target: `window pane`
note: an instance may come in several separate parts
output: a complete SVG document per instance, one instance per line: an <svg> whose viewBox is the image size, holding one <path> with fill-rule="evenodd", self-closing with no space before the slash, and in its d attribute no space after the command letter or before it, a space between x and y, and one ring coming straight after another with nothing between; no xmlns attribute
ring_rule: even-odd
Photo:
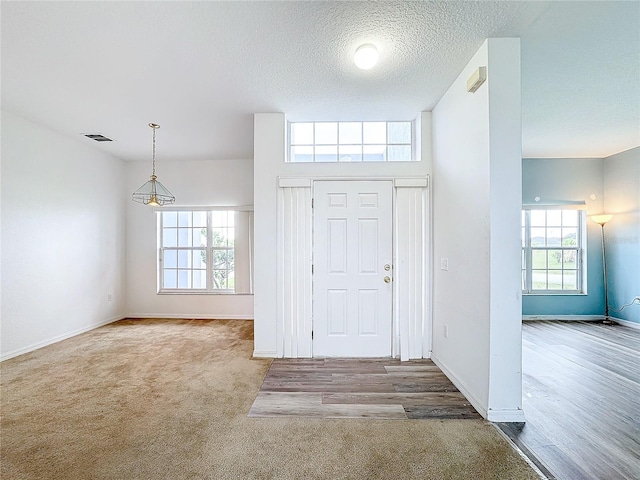
<svg viewBox="0 0 640 480"><path fill-rule="evenodd" d="M562 228L562 246L577 246L577 228Z"/></svg>
<svg viewBox="0 0 640 480"><path fill-rule="evenodd" d="M566 269L572 269L576 268L577 252L577 250L564 250L563 253L563 268Z"/></svg>
<svg viewBox="0 0 640 480"><path fill-rule="evenodd" d="M547 246L561 246L561 229L559 228L548 228L547 231Z"/></svg>
<svg viewBox="0 0 640 480"><path fill-rule="evenodd" d="M577 290L577 271L573 270L568 271L566 269L563 273L563 290Z"/></svg>
<svg viewBox="0 0 640 480"><path fill-rule="evenodd" d="M363 161L375 162L376 161L385 161L386 151L386 146L374 146L368 145L363 147Z"/></svg>
<svg viewBox="0 0 640 480"><path fill-rule="evenodd" d="M524 247L526 246L525 241L526 240L525 233L525 228L522 228L521 231L521 246Z"/></svg>
<svg viewBox="0 0 640 480"><path fill-rule="evenodd" d="M535 290L547 290L547 274L546 270L532 270L532 288Z"/></svg>
<svg viewBox="0 0 640 480"><path fill-rule="evenodd" d="M544 210L531 210L531 226L536 227L541 226L545 226L546 224L546 214L545 216L546 211Z"/></svg>
<svg viewBox="0 0 640 480"><path fill-rule="evenodd" d="M348 144L362 144L362 122L339 122L339 142L341 145Z"/></svg>
<svg viewBox="0 0 640 480"><path fill-rule="evenodd" d="M206 287L206 270L194 270L193 273L193 288L205 289Z"/></svg>
<svg viewBox="0 0 640 480"><path fill-rule="evenodd" d="M227 289L227 284L228 270L213 270L213 278L214 288L221 289Z"/></svg>
<svg viewBox="0 0 640 480"><path fill-rule="evenodd" d="M313 123L291 123L291 145L313 145Z"/></svg>
<svg viewBox="0 0 640 480"><path fill-rule="evenodd" d="M388 122L388 144L411 144L411 122Z"/></svg>
<svg viewBox="0 0 640 480"><path fill-rule="evenodd" d="M562 218L562 211L558 210L548 210L547 213L547 226L555 227L560 226L561 226Z"/></svg>
<svg viewBox="0 0 640 480"><path fill-rule="evenodd" d="M531 228L531 247L540 247L546 245L546 230L543 228Z"/></svg>
<svg viewBox="0 0 640 480"><path fill-rule="evenodd" d="M561 264L562 256L562 250L548 250L547 253L548 255L547 260L548 263L546 267L550 269L555 268L562 268L562 262Z"/></svg>
<svg viewBox="0 0 640 480"><path fill-rule="evenodd" d="M386 135L386 122L363 122L363 144L387 144Z"/></svg>
<svg viewBox="0 0 640 480"><path fill-rule="evenodd" d="M166 250L162 253L164 254L163 259L163 267L166 268L176 268L177 266L177 252L174 250Z"/></svg>
<svg viewBox="0 0 640 480"><path fill-rule="evenodd" d="M173 227L177 226L177 212L162 212L163 220L163 226L166 227Z"/></svg>
<svg viewBox="0 0 640 480"><path fill-rule="evenodd" d="M562 222L563 226L578 226L578 214L579 212L575 210L563 210L562 213Z"/></svg>
<svg viewBox="0 0 640 480"><path fill-rule="evenodd" d="M191 288L191 279L190 270L178 270L178 288Z"/></svg>
<svg viewBox="0 0 640 480"><path fill-rule="evenodd" d="M227 247L227 239L226 235L227 229L223 228L215 228L212 232L212 247Z"/></svg>
<svg viewBox="0 0 640 480"><path fill-rule="evenodd" d="M162 238L163 242L162 247L177 247L177 228L163 228L163 233Z"/></svg>
<svg viewBox="0 0 640 480"><path fill-rule="evenodd" d="M313 162L313 146L291 146L290 162Z"/></svg>
<svg viewBox="0 0 640 480"><path fill-rule="evenodd" d="M315 162L337 162L337 145L332 145L330 146L319 146L315 147Z"/></svg>
<svg viewBox="0 0 640 480"><path fill-rule="evenodd" d="M206 227L202 228L197 228L193 229L192 236L192 246L197 247L205 247L207 243L207 231Z"/></svg>
<svg viewBox="0 0 640 480"><path fill-rule="evenodd" d="M191 246L192 230L191 228L178 228L178 246L183 247L187 247Z"/></svg>
<svg viewBox="0 0 640 480"><path fill-rule="evenodd" d="M215 227L222 227L227 225L227 212L225 211L213 211L212 213L211 211L212 219L212 226Z"/></svg>
<svg viewBox="0 0 640 480"><path fill-rule="evenodd" d="M182 250L180 250L176 253L178 253L178 267L181 268L189 268L191 267L190 262L190 251Z"/></svg>
<svg viewBox="0 0 640 480"><path fill-rule="evenodd" d="M547 290L562 290L562 270L548 270L547 281Z"/></svg>
<svg viewBox="0 0 640 480"><path fill-rule="evenodd" d="M338 156L340 162L358 162L362 161L362 145L350 145L348 146L339 146L339 152Z"/></svg>
<svg viewBox="0 0 640 480"><path fill-rule="evenodd" d="M167 269L163 271L163 287L166 288L177 288L177 270L171 269Z"/></svg>
<svg viewBox="0 0 640 480"><path fill-rule="evenodd" d="M532 265L533 269L547 269L547 256L545 250L532 250Z"/></svg>
<svg viewBox="0 0 640 480"><path fill-rule="evenodd" d="M387 161L411 161L411 145L390 145L387 148L388 154Z"/></svg>
<svg viewBox="0 0 640 480"><path fill-rule="evenodd" d="M338 134L337 123L333 122L326 122L321 123L315 123L315 144L318 145L337 145L338 141Z"/></svg>
<svg viewBox="0 0 640 480"><path fill-rule="evenodd" d="M193 227L199 227L206 228L207 217L207 213L203 211L196 211L198 212L193 212Z"/></svg>
<svg viewBox="0 0 640 480"><path fill-rule="evenodd" d="M178 226L181 227L191 226L191 212L178 212Z"/></svg>
<svg viewBox="0 0 640 480"><path fill-rule="evenodd" d="M196 250L192 251L192 266L193 268L202 269L206 268L206 251L204 250Z"/></svg>

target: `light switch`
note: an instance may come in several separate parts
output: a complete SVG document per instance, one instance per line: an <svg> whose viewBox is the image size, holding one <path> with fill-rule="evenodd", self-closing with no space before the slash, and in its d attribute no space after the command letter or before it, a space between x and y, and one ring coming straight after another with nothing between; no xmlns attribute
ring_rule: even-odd
<svg viewBox="0 0 640 480"><path fill-rule="evenodd" d="M441 270L447 271L448 269L448 258L441 258L441 264L440 266Z"/></svg>

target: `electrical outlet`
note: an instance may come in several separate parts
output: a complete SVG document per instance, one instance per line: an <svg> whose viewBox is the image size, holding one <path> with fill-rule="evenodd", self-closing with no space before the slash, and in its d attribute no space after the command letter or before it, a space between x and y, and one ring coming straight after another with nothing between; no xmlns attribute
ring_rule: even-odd
<svg viewBox="0 0 640 480"><path fill-rule="evenodd" d="M107 301L111 302L113 299L113 295L110 291L108 294L107 292Z"/></svg>
<svg viewBox="0 0 640 480"><path fill-rule="evenodd" d="M444 324L443 329L444 338L448 338L449 333L448 331L448 327L449 326L445 325Z"/></svg>

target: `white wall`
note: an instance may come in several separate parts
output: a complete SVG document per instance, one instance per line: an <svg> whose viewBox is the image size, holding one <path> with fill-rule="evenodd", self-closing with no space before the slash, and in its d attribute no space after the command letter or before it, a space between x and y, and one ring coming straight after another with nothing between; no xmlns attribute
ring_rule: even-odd
<svg viewBox="0 0 640 480"><path fill-rule="evenodd" d="M420 162L342 163L285 163L286 141L286 119L284 113L259 113L254 116L254 141L255 255L254 286L255 304L254 333L254 356L275 357L277 350L277 290L274 276L277 271L277 180L279 176L351 178L387 178L407 176L428 176L431 172L431 113L425 112L420 117L418 134L422 145Z"/></svg>
<svg viewBox="0 0 640 480"><path fill-rule="evenodd" d="M126 226L127 292L126 307L127 315L133 317L249 319L253 318L253 295L209 294L157 294L157 220L153 208L130 201L131 193L148 180L151 172L151 157L148 162L129 162L126 167L127 190L126 196ZM249 160L217 161L164 161L158 155L156 170L159 179L176 198L175 206L230 206L253 205L253 162Z"/></svg>
<svg viewBox="0 0 640 480"><path fill-rule="evenodd" d="M521 159L520 56L519 39L487 39L433 110L433 216L434 220L433 359L462 391L484 417L494 421L523 421L521 397L521 306L520 261ZM487 66L488 79L474 95L466 91L466 80L479 66ZM448 271L440 268L443 258L448 259Z"/></svg>
<svg viewBox="0 0 640 480"><path fill-rule="evenodd" d="M619 309L640 295L640 146L630 150L603 159L604 181L604 212L614 214L612 220L605 225L605 233L609 302L610 307ZM640 325L640 304L636 303L620 311L610 310L610 316Z"/></svg>
<svg viewBox="0 0 640 480"><path fill-rule="evenodd" d="M2 253L1 358L5 359L26 352L123 317L125 312L124 289L124 208L125 196L123 162L93 148L80 137L77 142L4 111L2 115L2 222L1 229Z"/></svg>

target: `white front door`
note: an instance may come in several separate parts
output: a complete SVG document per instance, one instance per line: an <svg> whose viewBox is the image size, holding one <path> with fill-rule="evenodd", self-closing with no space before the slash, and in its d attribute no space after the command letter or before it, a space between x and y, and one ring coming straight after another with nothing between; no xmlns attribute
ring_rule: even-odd
<svg viewBox="0 0 640 480"><path fill-rule="evenodd" d="M313 356L368 357L391 357L392 329L392 200L393 185L391 181L315 181L314 185L313 254Z"/></svg>

